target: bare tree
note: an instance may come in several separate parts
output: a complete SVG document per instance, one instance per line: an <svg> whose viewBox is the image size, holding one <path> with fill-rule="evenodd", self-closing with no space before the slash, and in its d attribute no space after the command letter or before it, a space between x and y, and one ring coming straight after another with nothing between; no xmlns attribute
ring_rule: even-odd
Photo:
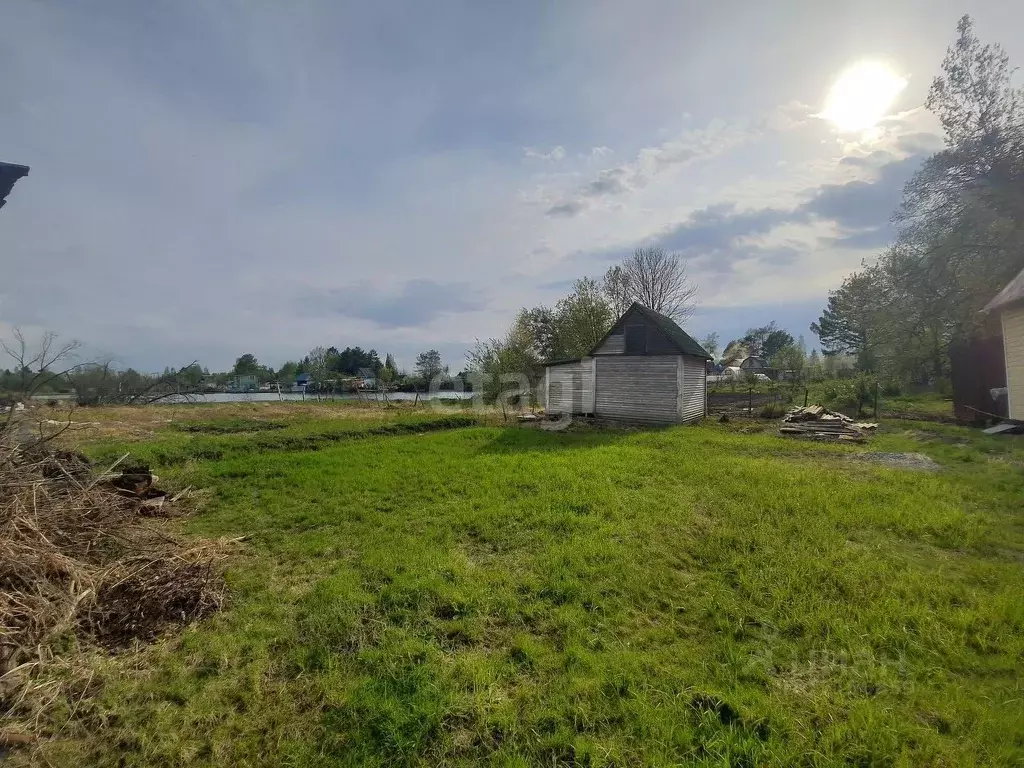
<svg viewBox="0 0 1024 768"><path fill-rule="evenodd" d="M190 381L188 374L198 368L198 361L194 361L188 365L176 370L167 369L163 375L153 376L138 374L130 369L126 371L117 370L111 360L103 360L79 365L65 375L74 392L76 403L81 406L106 405L137 405L152 404L169 398L192 403L200 391L199 381Z"/></svg>
<svg viewBox="0 0 1024 768"><path fill-rule="evenodd" d="M637 248L619 267L613 268L605 275L605 292L614 304L627 306L634 301L681 322L691 317L696 307L695 300L698 290L697 286L689 280L684 259L677 254L672 254L659 247Z"/></svg>
<svg viewBox="0 0 1024 768"><path fill-rule="evenodd" d="M617 265L608 269L603 279L602 290L616 317L620 317L627 310L634 300L626 273L623 266Z"/></svg>
<svg viewBox="0 0 1024 768"><path fill-rule="evenodd" d="M51 331L45 332L36 346L30 345L20 327L15 326L12 333L13 342L9 343L0 338L0 347L15 363L19 379L19 393L22 397L29 398L45 385L67 374L80 366L70 364L80 346L79 342L75 341L59 344L57 334Z"/></svg>

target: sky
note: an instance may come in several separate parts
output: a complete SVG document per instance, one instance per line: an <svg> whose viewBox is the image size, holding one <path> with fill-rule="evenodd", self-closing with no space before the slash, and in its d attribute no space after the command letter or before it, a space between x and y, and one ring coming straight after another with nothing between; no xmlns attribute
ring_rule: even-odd
<svg viewBox="0 0 1024 768"><path fill-rule="evenodd" d="M963 12L973 15L981 39L1002 43L1014 63L1024 63L1024 6L1010 1L865 0L855 3L787 2L412 2L101 0L95 3L6 0L0 35L0 160L31 166L0 212L0 337L17 324L31 334L47 329L84 344L85 353L151 372L193 361L223 371L245 352L274 367L319 345L372 347L410 368L418 351L435 347L456 371L474 340L502 335L519 307L554 303L582 276L597 276L638 246L660 246L684 256L699 291L697 311L684 327L697 339L714 330L724 342L771 320L815 346L809 326L841 279L892 241L890 218L907 178L942 142L938 123L921 105ZM883 67L896 82L892 100L868 127L837 124L828 96L843 73L866 62ZM840 99L857 119L868 89Z"/></svg>

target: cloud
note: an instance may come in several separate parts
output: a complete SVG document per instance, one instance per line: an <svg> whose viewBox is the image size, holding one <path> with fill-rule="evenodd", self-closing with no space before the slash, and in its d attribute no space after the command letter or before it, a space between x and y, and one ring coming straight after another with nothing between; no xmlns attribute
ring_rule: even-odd
<svg viewBox="0 0 1024 768"><path fill-rule="evenodd" d="M829 183L809 191L810 198L797 210L837 222L842 227L853 230L861 230L875 228L888 221L901 202L903 188L924 161L923 155L915 154L879 166L875 179L867 180L859 179L843 183Z"/></svg>
<svg viewBox="0 0 1024 768"><path fill-rule="evenodd" d="M655 237L655 244L669 250L687 253L711 250L720 251L735 245L739 239L766 234L781 224L802 217L795 211L771 208L738 210L735 203L727 202L710 206L693 212L682 222Z"/></svg>
<svg viewBox="0 0 1024 768"><path fill-rule="evenodd" d="M431 280L417 279L402 284L397 291L382 291L379 287L363 282L334 289L304 291L294 302L297 311L307 316L321 317L338 316L368 320L385 329L403 328L425 325L444 315L464 313L481 309L486 303L478 290L466 283L439 283Z"/></svg>
<svg viewBox="0 0 1024 768"><path fill-rule="evenodd" d="M622 195L645 186L653 178L671 168L684 166L701 159L712 158L761 134L767 122L766 118L755 125L744 121L729 122L718 119L711 121L705 128L685 131L678 136L659 145L639 150L634 160L614 167L602 170L590 181L558 200L547 209L548 217L574 217L588 208L591 202Z"/></svg>
<svg viewBox="0 0 1024 768"><path fill-rule="evenodd" d="M735 201L720 202L691 211L682 221L662 229L632 244L598 253L603 259L616 258L640 245L661 247L687 257L691 272L702 285L722 286L726 280L748 287L753 274L784 273L801 265L813 266L815 257L825 249L831 254L880 248L892 242L896 231L888 221L901 199L903 186L924 160L919 154L900 158L885 150L840 159L836 167L841 171L850 170L867 175L847 181L826 183L804 190L789 206L742 207Z"/></svg>
<svg viewBox="0 0 1024 768"><path fill-rule="evenodd" d="M552 206L546 211L546 215L550 217L562 217L571 218L586 210L587 204L582 201L566 201Z"/></svg>
<svg viewBox="0 0 1024 768"><path fill-rule="evenodd" d="M894 161L896 157L894 154L886 150L875 150L865 154L856 154L842 157L840 161L840 165L857 168L877 169Z"/></svg>
<svg viewBox="0 0 1024 768"><path fill-rule="evenodd" d="M548 152L539 151L529 147L524 148L524 156L529 159L539 159L539 160L556 162L565 158L566 152L563 146L559 145Z"/></svg>
<svg viewBox="0 0 1024 768"><path fill-rule="evenodd" d="M620 168L615 168L600 172L598 177L587 184L582 193L587 197L600 197L621 194L628 190L628 186L623 182L624 170Z"/></svg>

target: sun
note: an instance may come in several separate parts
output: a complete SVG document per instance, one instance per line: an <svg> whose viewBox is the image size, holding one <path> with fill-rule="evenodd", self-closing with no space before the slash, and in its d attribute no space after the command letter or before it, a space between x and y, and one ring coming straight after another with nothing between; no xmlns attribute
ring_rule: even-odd
<svg viewBox="0 0 1024 768"><path fill-rule="evenodd" d="M863 61L849 67L841 74L832 86L826 99L825 106L819 116L829 120L841 131L848 132L862 131L871 128L884 117L895 99L906 86L907 81L883 63L874 61Z"/></svg>

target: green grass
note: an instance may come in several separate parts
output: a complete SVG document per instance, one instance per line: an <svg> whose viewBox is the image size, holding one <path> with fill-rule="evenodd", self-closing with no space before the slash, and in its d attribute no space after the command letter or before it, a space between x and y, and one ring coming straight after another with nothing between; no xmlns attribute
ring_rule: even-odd
<svg viewBox="0 0 1024 768"><path fill-rule="evenodd" d="M964 429L926 424L888 425L866 450L924 452L944 466L940 473L911 472L850 460L861 448L806 443L714 425L641 431L585 430L555 433L523 428L437 428L444 414L401 418L409 427L374 433L381 425L337 423L211 434L167 429L151 442L129 447L172 481L212 488L214 499L188 526L198 536L250 536L247 553L232 568L230 609L128 661L104 667L98 696L81 704L64 738L43 751L52 763L156 765L864 765L1012 765L1024 760L1024 441L981 437ZM100 457L116 456L124 446L110 442L91 449Z"/></svg>

